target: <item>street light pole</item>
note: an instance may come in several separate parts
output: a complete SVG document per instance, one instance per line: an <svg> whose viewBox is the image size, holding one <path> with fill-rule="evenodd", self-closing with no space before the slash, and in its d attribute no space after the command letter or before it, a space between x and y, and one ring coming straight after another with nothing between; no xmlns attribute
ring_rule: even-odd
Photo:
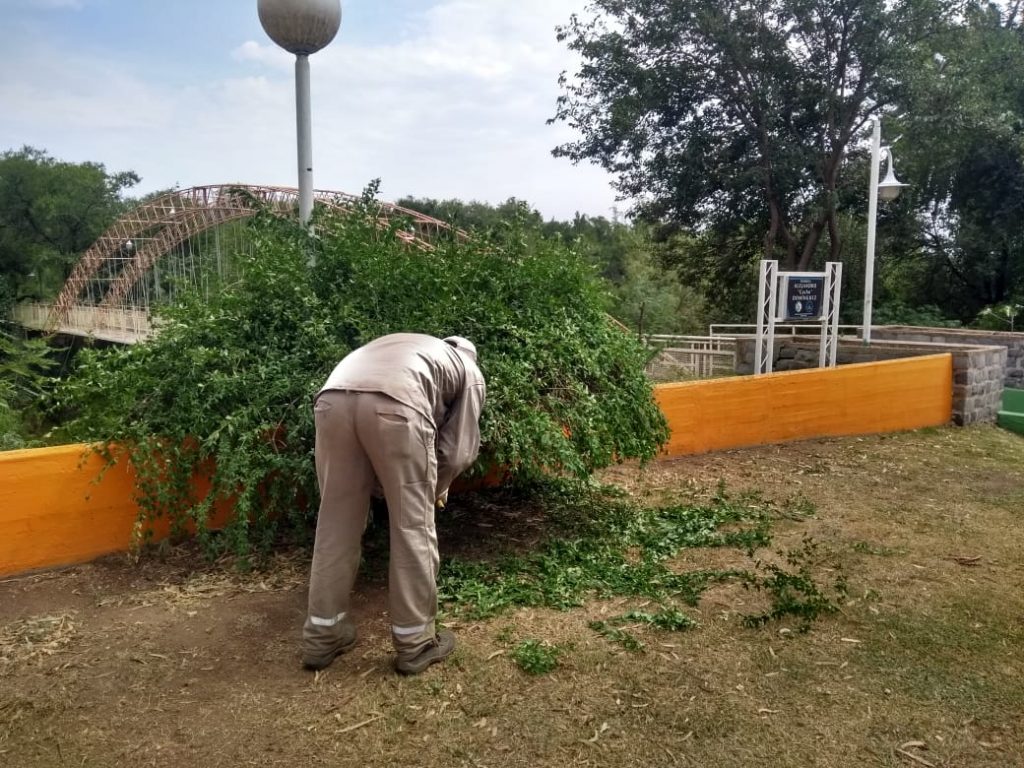
<svg viewBox="0 0 1024 768"><path fill-rule="evenodd" d="M311 120L310 68L308 55L302 54L296 56L295 67L297 135L298 186L299 192L299 217L302 224L307 225L311 217L313 205L312 131Z"/></svg>
<svg viewBox="0 0 1024 768"><path fill-rule="evenodd" d="M868 218L865 271L865 280L863 304L862 339L865 344L870 344L871 338L875 250L877 219L878 192L881 146L881 127L880 118L874 118L873 123L870 170Z"/></svg>
<svg viewBox="0 0 1024 768"><path fill-rule="evenodd" d="M862 337L865 344L870 343L872 324L874 269L878 200L891 201L896 199L905 185L897 180L894 170L894 158L891 146L883 148L881 144L881 127L880 118L874 118L873 125L870 177L868 225L865 272L864 308ZM885 178L879 183L881 157L883 150L886 156L887 170Z"/></svg>
<svg viewBox="0 0 1024 768"><path fill-rule="evenodd" d="M263 28L275 43L296 56L295 64L299 206L300 221L304 225L308 224L313 208L312 134L311 123L310 74L309 56L328 45L336 35L341 23L341 0L257 0L258 14Z"/></svg>

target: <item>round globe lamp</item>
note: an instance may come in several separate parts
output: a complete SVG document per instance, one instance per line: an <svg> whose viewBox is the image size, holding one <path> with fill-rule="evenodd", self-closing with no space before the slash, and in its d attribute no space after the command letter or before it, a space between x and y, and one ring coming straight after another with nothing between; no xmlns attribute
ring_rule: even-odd
<svg viewBox="0 0 1024 768"><path fill-rule="evenodd" d="M313 177L309 56L327 46L335 37L340 27L342 12L340 0L258 0L258 14L262 25L268 36L278 45L296 56L295 75L296 87L297 143L298 164L299 216L303 224L308 223L313 208Z"/></svg>

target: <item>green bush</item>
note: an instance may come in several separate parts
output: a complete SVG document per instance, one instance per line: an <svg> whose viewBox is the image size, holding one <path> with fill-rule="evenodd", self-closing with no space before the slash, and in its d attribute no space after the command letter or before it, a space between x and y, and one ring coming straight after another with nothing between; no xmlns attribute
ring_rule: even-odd
<svg viewBox="0 0 1024 768"><path fill-rule="evenodd" d="M873 317L873 325L904 325L926 327L959 327L963 325L957 320L946 317L940 308L934 305L910 306L898 301L892 301L880 305L876 308Z"/></svg>
<svg viewBox="0 0 1024 768"><path fill-rule="evenodd" d="M20 338L0 329L0 451L32 447L40 431L41 418L40 403L51 382L47 375L54 366L48 356L50 349L44 341Z"/></svg>
<svg viewBox="0 0 1024 768"><path fill-rule="evenodd" d="M24 447L24 439L22 435L22 427L16 411L12 405L14 397L13 387L7 381L0 381L0 450L10 450Z"/></svg>
<svg viewBox="0 0 1024 768"><path fill-rule="evenodd" d="M148 516L168 515L177 526L193 519L204 543L245 553L269 548L281 530L306 531L316 506L311 399L337 361L354 348L386 333L402 331L465 336L476 342L489 391L482 423L484 449L474 472L499 465L521 479L553 470L581 477L616 460L652 458L668 432L643 371L645 352L630 335L617 330L604 313L606 296L597 277L574 253L513 222L492 238L465 242L447 236L429 252L407 245L400 236L407 221L382 229L369 196L353 214L319 212L311 234L290 220L263 211L252 220L254 252L236 254L245 278L205 302L197 295L159 312L160 333L150 342L132 347L82 351L77 369L60 390L59 406L76 415L66 430L70 438L125 444L140 476L139 499ZM238 514L223 536L213 538L204 526L217 499L232 499ZM194 496L190 482L193 472L212 465L212 492L201 498Z"/></svg>
<svg viewBox="0 0 1024 768"><path fill-rule="evenodd" d="M561 648L539 640L531 639L520 643L511 651L511 659L526 673L533 676L545 675L559 666L559 656L563 653Z"/></svg>

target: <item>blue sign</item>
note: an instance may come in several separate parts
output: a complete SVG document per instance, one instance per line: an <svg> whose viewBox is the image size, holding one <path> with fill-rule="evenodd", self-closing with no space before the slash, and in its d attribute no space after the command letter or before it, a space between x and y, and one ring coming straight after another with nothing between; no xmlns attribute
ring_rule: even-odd
<svg viewBox="0 0 1024 768"><path fill-rule="evenodd" d="M815 320L820 319L822 314L825 277L821 276L799 277L792 276L785 278L784 301L785 320Z"/></svg>

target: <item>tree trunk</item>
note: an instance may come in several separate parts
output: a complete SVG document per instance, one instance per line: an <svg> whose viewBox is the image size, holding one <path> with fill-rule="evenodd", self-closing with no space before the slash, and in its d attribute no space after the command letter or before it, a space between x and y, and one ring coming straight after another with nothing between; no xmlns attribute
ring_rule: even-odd
<svg viewBox="0 0 1024 768"><path fill-rule="evenodd" d="M773 259L780 222L780 214L777 206L773 200L769 200L770 220L770 225L764 241L764 259L769 260Z"/></svg>
<svg viewBox="0 0 1024 768"><path fill-rule="evenodd" d="M828 214L828 227L830 242L830 261L841 261L841 250L842 246L841 237L839 233L836 212L834 206L830 206Z"/></svg>
<svg viewBox="0 0 1024 768"><path fill-rule="evenodd" d="M797 266L797 271L804 271L808 269L812 261L826 223L824 216L814 222L808 234L799 260Z"/></svg>

